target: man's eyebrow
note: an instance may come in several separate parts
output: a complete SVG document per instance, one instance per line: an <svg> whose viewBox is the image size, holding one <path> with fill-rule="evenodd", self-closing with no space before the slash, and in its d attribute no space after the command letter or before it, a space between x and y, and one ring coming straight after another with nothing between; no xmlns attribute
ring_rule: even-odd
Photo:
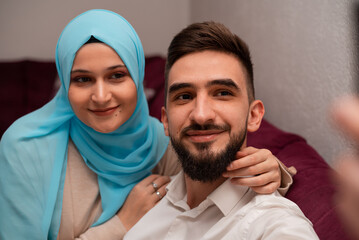
<svg viewBox="0 0 359 240"><path fill-rule="evenodd" d="M81 69L74 69L76 70L72 70L71 73L71 74L76 73L90 73L92 72L87 70ZM107 70L112 70L118 68L126 68L126 66L122 64L118 65L116 65L108 67Z"/></svg>
<svg viewBox="0 0 359 240"><path fill-rule="evenodd" d="M236 83L231 79L218 79L211 81L205 85L208 87L216 85L222 85L233 88L238 90L240 89Z"/></svg>
<svg viewBox="0 0 359 240"><path fill-rule="evenodd" d="M179 90L184 88L188 88L193 87L193 84L187 83L174 83L176 84L172 84L169 88L169 93L172 93Z"/></svg>

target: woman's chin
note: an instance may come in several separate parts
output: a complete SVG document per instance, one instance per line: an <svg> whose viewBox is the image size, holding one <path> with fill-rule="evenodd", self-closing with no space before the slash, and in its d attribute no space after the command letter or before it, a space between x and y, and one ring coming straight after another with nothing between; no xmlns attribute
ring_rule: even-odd
<svg viewBox="0 0 359 240"><path fill-rule="evenodd" d="M102 127L99 126L95 127L92 126L93 129L98 132L103 133L110 133L116 130L117 129L116 127L112 127L108 126Z"/></svg>

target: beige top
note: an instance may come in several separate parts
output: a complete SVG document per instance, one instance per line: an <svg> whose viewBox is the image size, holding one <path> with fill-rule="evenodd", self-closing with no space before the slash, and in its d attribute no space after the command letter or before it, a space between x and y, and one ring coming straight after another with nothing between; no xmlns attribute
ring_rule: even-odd
<svg viewBox="0 0 359 240"><path fill-rule="evenodd" d="M96 227L90 227L98 218L102 212L101 201L98 184L97 176L93 171L88 168L74 144L70 139L68 147L68 158L63 195L63 202L61 220L59 232L57 239L62 240L74 239L81 240L102 239L100 240L112 239L110 240L122 239L126 232L126 230L117 215L116 215L108 221ZM177 174L182 169L177 159L176 155L172 149L172 147L168 147L166 152L161 160L153 170L153 173L170 176ZM292 178L281 164L282 180L282 184L279 190L282 195L286 193L292 183Z"/></svg>

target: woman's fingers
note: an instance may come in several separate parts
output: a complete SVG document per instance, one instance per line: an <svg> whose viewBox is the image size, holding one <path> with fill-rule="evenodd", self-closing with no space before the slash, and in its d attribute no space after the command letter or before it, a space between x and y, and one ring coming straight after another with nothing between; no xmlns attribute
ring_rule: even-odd
<svg viewBox="0 0 359 240"><path fill-rule="evenodd" d="M151 196L155 203L156 203L163 198L166 194L166 187L170 181L170 178L167 176L163 176L157 175L157 177L147 186L150 188L150 192L152 192Z"/></svg>
<svg viewBox="0 0 359 240"><path fill-rule="evenodd" d="M170 181L170 177L166 176L156 175L158 174L154 174L147 177L140 182L135 186L137 186L145 188L147 192L151 194L162 187L163 185L167 185Z"/></svg>
<svg viewBox="0 0 359 240"><path fill-rule="evenodd" d="M257 149L253 147L248 147L244 149L243 149L236 154L237 159L235 160L228 166L227 170L229 171L246 167L252 166L259 163L267 160L272 154L269 150L265 149Z"/></svg>
<svg viewBox="0 0 359 240"><path fill-rule="evenodd" d="M257 187L264 186L273 182L276 182L277 176L273 175L275 174L271 172L267 172L256 176L246 177L241 177L233 178L232 177L231 182L238 185L242 185L250 187ZM279 183L280 182L276 183L279 184Z"/></svg>
<svg viewBox="0 0 359 240"><path fill-rule="evenodd" d="M272 155L270 150L250 148L251 152L246 156L236 160L232 162L231 166L226 169L229 170L222 175L225 177L236 177L251 176L261 174L268 172L272 172L280 174L279 165L276 157Z"/></svg>
<svg viewBox="0 0 359 240"><path fill-rule="evenodd" d="M166 186L169 184L167 183L164 184L158 189L152 193L151 197L154 201L156 205L166 194L167 192L166 190Z"/></svg>
<svg viewBox="0 0 359 240"><path fill-rule="evenodd" d="M227 168L227 172L223 173L224 177L232 178L231 181L234 184L247 186L251 188L258 193L272 193L279 188L281 181L281 173L278 161L276 157L267 149L259 149L252 147L247 147L238 152L236 157L240 158L232 162L232 164Z"/></svg>
<svg viewBox="0 0 359 240"><path fill-rule="evenodd" d="M117 214L121 220L126 229L128 230L146 213L154 206L165 196L166 192L166 187L170 180L169 176L150 175L135 185L127 197L125 202L122 207Z"/></svg>

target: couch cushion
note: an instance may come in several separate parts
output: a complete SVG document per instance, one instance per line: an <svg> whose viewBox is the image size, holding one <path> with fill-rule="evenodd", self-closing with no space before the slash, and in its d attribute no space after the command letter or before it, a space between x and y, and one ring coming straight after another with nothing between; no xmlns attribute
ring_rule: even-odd
<svg viewBox="0 0 359 240"><path fill-rule="evenodd" d="M53 93L54 83L57 73L55 62L25 61L25 67L24 71L26 76L26 84L27 88L26 95L26 113L33 111L41 107L48 102L51 98Z"/></svg>
<svg viewBox="0 0 359 240"><path fill-rule="evenodd" d="M49 101L56 74L56 67L54 62L47 62L24 60L25 61L4 62L0 63L0 70L3 77L0 83L0 102L3 103L3 113L0 119L0 136L2 136L3 132L18 118L42 106Z"/></svg>
<svg viewBox="0 0 359 240"><path fill-rule="evenodd" d="M144 81L144 85L149 107L150 115L159 119L160 121L161 113L161 108L164 104L164 79L165 59L159 56L152 56L146 57L145 64L146 64Z"/></svg>
<svg viewBox="0 0 359 240"><path fill-rule="evenodd" d="M0 63L0 71L2 74L2 78L0 82L0 100L2 107L2 112L0 120L0 127L1 137L5 130L9 127L12 122L23 115L25 111L26 99L26 85L24 80L25 76L25 72L24 70L25 66L25 62L21 61L22 62L16 62Z"/></svg>

